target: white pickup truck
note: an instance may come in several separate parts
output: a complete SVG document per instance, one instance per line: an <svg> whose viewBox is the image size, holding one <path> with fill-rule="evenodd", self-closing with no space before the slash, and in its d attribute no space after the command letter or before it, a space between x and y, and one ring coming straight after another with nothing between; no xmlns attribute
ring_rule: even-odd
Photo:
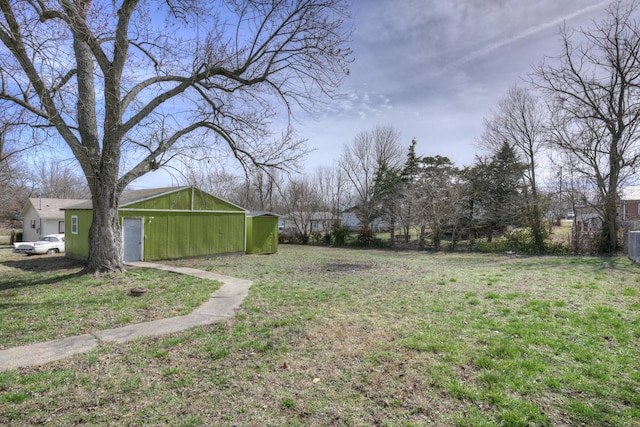
<svg viewBox="0 0 640 427"><path fill-rule="evenodd" d="M53 234L51 235L43 236L40 241L32 242L20 242L14 243L13 253L21 253L29 255L40 254L53 254L63 252L65 251L65 240L63 234Z"/></svg>

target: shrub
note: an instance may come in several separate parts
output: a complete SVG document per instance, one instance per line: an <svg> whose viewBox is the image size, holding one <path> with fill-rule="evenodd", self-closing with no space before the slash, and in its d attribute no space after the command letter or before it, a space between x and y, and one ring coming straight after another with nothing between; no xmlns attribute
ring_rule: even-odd
<svg viewBox="0 0 640 427"><path fill-rule="evenodd" d="M491 242L481 241L476 241L475 246L476 251L484 253L499 253L514 252L520 254L525 254L530 255L537 254L541 254L540 250L535 246L532 233L528 227L521 229L517 229L508 234L502 239L497 239ZM569 248L565 243L546 241L543 253L553 255L565 255L569 253Z"/></svg>
<svg viewBox="0 0 640 427"><path fill-rule="evenodd" d="M349 234L349 232L348 228L338 225L334 226L332 233L333 235L334 246L344 246L346 242L346 239Z"/></svg>
<svg viewBox="0 0 640 427"><path fill-rule="evenodd" d="M506 240L507 250L523 254L532 254L538 251L534 245L532 232L530 228L523 228L514 230L506 236Z"/></svg>
<svg viewBox="0 0 640 427"><path fill-rule="evenodd" d="M278 234L278 242L284 244L307 244L309 239L299 233L284 233L282 232Z"/></svg>
<svg viewBox="0 0 640 427"><path fill-rule="evenodd" d="M375 235L371 229L362 227L359 232L355 242L354 243L355 246L364 247L373 247L376 239Z"/></svg>
<svg viewBox="0 0 640 427"><path fill-rule="evenodd" d="M381 239L375 237L375 234L371 230L367 229L368 230L361 229L356 240L352 244L358 247L384 248L389 247L389 243L385 242Z"/></svg>
<svg viewBox="0 0 640 427"><path fill-rule="evenodd" d="M560 242L545 242L545 253L552 255L568 255L570 252L570 248L566 243Z"/></svg>
<svg viewBox="0 0 640 427"><path fill-rule="evenodd" d="M309 240L312 244L317 245L321 243L323 238L322 237L322 233L319 231L312 231Z"/></svg>
<svg viewBox="0 0 640 427"><path fill-rule="evenodd" d="M331 239L332 237L330 232L325 232L322 239L323 240L323 244L328 245L332 244L331 243Z"/></svg>

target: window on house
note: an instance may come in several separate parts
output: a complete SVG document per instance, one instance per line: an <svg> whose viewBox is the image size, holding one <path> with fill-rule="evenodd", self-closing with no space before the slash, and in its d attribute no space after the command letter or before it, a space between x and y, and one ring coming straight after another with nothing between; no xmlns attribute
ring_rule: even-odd
<svg viewBox="0 0 640 427"><path fill-rule="evenodd" d="M34 219L32 220L31 221L31 228L34 229L36 228L36 220Z"/></svg>
<svg viewBox="0 0 640 427"><path fill-rule="evenodd" d="M64 221L59 221L58 224L58 233L60 234L64 234L65 232L65 225Z"/></svg>
<svg viewBox="0 0 640 427"><path fill-rule="evenodd" d="M76 215L72 215L74 216L71 216L71 233L74 234L78 234L78 218Z"/></svg>

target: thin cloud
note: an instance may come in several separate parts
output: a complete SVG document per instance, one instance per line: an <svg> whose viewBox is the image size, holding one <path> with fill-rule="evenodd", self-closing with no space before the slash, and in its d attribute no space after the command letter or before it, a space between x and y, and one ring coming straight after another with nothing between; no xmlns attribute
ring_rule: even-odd
<svg viewBox="0 0 640 427"><path fill-rule="evenodd" d="M585 7L577 11L539 25L527 29L515 35L488 45L467 55L447 66L443 71L448 72L453 69L458 68L481 57L488 55L497 50L526 38L552 27L557 26L567 21L602 8L608 5L610 1L605 1L597 4Z"/></svg>

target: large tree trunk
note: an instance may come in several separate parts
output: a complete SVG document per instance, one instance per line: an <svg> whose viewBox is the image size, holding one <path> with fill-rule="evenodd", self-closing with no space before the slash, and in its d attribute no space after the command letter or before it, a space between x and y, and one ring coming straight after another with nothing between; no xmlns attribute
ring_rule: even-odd
<svg viewBox="0 0 640 427"><path fill-rule="evenodd" d="M531 155L529 159L531 166L530 174L531 174L530 184L531 188L531 196L532 202L530 216L530 224L532 231L534 248L537 252L542 253L545 251L545 234L543 220L542 221L543 214L540 208L540 198L537 189L537 185L535 175L535 165L534 161L533 150L531 150Z"/></svg>
<svg viewBox="0 0 640 427"><path fill-rule="evenodd" d="M86 272L92 274L97 275L106 273L121 272L125 270L124 265L121 232L118 216L118 203L119 195L116 188L109 188L103 185L93 195L93 221L89 233L89 257Z"/></svg>
<svg viewBox="0 0 640 427"><path fill-rule="evenodd" d="M603 218L602 235L600 245L600 253L607 255L611 255L615 254L618 248L618 231L617 216L616 191L610 192L607 198Z"/></svg>
<svg viewBox="0 0 640 427"><path fill-rule="evenodd" d="M425 224L420 226L419 237L419 249L423 251L426 247L426 228Z"/></svg>
<svg viewBox="0 0 640 427"><path fill-rule="evenodd" d="M609 165L608 188L606 192L602 229L602 234L600 244L600 252L603 254L613 255L617 252L618 246L618 223L617 212L618 190L618 184L620 173L620 164L618 152L619 137L613 136L609 151Z"/></svg>

